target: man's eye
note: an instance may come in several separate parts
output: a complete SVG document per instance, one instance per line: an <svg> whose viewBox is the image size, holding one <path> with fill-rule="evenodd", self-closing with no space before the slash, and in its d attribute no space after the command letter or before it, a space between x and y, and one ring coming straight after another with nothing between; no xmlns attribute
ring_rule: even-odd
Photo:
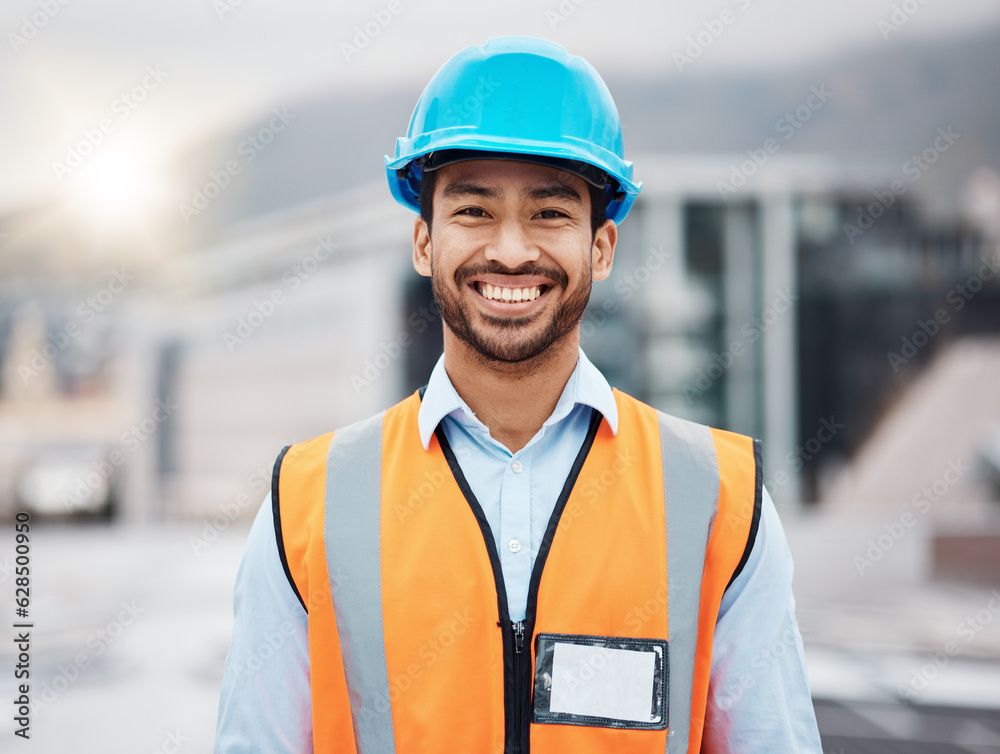
<svg viewBox="0 0 1000 754"><path fill-rule="evenodd" d="M552 219L557 218L566 217L566 214L558 210L552 209L547 209L539 212L538 215L541 219Z"/></svg>
<svg viewBox="0 0 1000 754"><path fill-rule="evenodd" d="M477 207L468 207L460 210L455 214L466 215L476 217L486 217L488 216L484 209Z"/></svg>

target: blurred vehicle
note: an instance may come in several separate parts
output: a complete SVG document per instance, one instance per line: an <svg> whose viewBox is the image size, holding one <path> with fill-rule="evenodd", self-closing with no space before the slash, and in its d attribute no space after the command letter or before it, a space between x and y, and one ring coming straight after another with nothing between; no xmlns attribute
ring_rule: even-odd
<svg viewBox="0 0 1000 754"><path fill-rule="evenodd" d="M114 492L119 471L109 460L108 446L95 443L81 444L49 445L37 448L34 453L27 453L27 458L17 477L15 496L17 506L38 517L51 518L84 517L108 519L114 514Z"/></svg>

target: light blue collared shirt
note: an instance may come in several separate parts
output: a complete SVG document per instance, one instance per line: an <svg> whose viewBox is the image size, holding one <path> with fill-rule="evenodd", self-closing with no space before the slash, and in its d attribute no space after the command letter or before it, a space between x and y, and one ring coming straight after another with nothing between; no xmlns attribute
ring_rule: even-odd
<svg viewBox="0 0 1000 754"><path fill-rule="evenodd" d="M757 536L746 565L724 595L714 633L712 663L702 751L706 754L792 752L822 754L807 678L791 589L792 563L784 533L769 495L765 489ZM500 558L512 620L524 617L531 567L558 495L587 433L593 409L599 411L617 433L617 407L609 384L581 351L579 360L550 417L524 448L514 454L493 438L457 393L439 359L423 397L417 423L425 449L439 423L489 523ZM313 752L307 614L291 589L279 560L269 496L255 519L236 581L234 631L221 692L215 754L248 754L258 752Z"/></svg>
<svg viewBox="0 0 1000 754"><path fill-rule="evenodd" d="M592 413L595 409L607 420L612 432L617 433L618 420L617 406L610 385L580 350L578 361L551 415L525 447L514 453L492 437L488 428L474 414L452 385L441 358L433 370L419 411L418 420L422 443L426 450L439 423L488 521L500 559L511 621L524 620L531 571L555 504L586 436Z"/></svg>

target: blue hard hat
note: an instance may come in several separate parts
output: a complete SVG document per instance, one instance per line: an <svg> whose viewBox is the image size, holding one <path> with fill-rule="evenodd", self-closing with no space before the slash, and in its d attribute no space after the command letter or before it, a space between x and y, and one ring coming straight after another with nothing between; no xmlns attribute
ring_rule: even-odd
<svg viewBox="0 0 1000 754"><path fill-rule="evenodd" d="M448 60L429 82L416 105L405 137L398 137L393 157L385 156L387 176L393 197L406 207L419 211L421 172L464 159L497 158L548 164L575 173L606 191L607 217L619 224L627 215L642 185L632 181L632 163L625 160L620 119L611 94L595 69L581 57L569 55L562 45L532 37L510 36L491 39L485 45L468 47Z"/></svg>

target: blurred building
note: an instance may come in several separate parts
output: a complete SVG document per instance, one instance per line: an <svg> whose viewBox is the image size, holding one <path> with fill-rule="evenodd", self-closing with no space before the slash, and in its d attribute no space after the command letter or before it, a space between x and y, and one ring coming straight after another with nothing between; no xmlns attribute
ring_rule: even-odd
<svg viewBox="0 0 1000 754"><path fill-rule="evenodd" d="M48 513L102 512L137 520L165 517L233 518L252 514L268 488L270 468L280 448L370 415L423 385L440 351L440 323L427 280L414 274L411 262L412 215L388 201L383 185L374 184L231 225L217 240L112 291L114 300L92 317L79 289L37 304L22 292L8 291L3 330L4 394L0 402L1 498L7 512L20 503ZM645 188L622 230L613 275L595 288L581 331L584 348L613 384L673 414L761 437L765 448L765 482L780 506L817 499L819 483L854 453L899 389L943 343L965 332L1000 332L997 280L981 280L981 290L953 312L954 285L977 275L990 249L980 234L955 220L928 226L914 198L891 188L898 175L884 166L780 154L759 171L746 156L639 156ZM952 315L912 355L899 350L944 305ZM22 379L37 351L44 359L37 376ZM69 322L80 331L64 338Z"/></svg>

